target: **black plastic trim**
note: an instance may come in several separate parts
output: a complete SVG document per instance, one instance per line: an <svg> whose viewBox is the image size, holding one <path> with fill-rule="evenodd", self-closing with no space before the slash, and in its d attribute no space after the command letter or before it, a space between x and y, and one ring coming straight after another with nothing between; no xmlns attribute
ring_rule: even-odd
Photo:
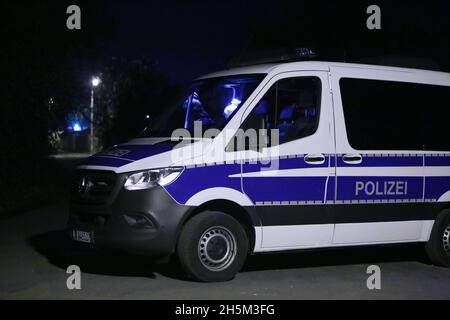
<svg viewBox="0 0 450 320"><path fill-rule="evenodd" d="M71 202L68 226L69 230L81 230L94 232L97 245L111 247L134 253L155 256L167 256L174 252L180 224L193 207L177 204L162 187L156 187L151 189L130 191L122 187L110 201L103 205L82 204ZM148 228L138 228L130 226L125 219L123 214L134 214L143 215L152 222L153 226ZM95 223L99 220L105 223Z"/></svg>
<svg viewBox="0 0 450 320"><path fill-rule="evenodd" d="M349 223L382 222L420 220L434 220L441 210L450 205L450 203L439 202L441 203L395 203L365 204L359 204L295 205L261 206L255 206L256 213L260 218L263 226L284 225L332 224Z"/></svg>

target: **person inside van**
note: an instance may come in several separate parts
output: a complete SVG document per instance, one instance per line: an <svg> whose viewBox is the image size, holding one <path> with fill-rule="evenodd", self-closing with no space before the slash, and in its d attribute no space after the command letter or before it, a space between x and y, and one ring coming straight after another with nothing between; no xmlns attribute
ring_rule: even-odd
<svg viewBox="0 0 450 320"><path fill-rule="evenodd" d="M317 121L316 112L316 107L314 101L314 94L312 90L308 89L304 89L299 92L297 99L297 101L283 106L279 108L279 111L277 127L279 131L280 142L290 141L297 137L303 137L312 134L315 129Z"/></svg>

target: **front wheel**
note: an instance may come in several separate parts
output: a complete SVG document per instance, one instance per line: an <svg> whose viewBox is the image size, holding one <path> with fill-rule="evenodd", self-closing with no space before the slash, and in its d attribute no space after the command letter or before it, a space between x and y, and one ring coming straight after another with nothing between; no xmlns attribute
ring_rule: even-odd
<svg viewBox="0 0 450 320"><path fill-rule="evenodd" d="M448 267L450 267L450 210L448 210L441 212L436 219L431 233L430 238L426 245L426 250L429 257L432 262L437 265Z"/></svg>
<svg viewBox="0 0 450 320"><path fill-rule="evenodd" d="M177 248L178 257L183 268L195 279L199 281L209 282L224 281L230 280L237 274L244 264L248 250L248 238L246 233L242 226L236 219L222 212L217 212L205 211L195 216L186 223L182 229Z"/></svg>

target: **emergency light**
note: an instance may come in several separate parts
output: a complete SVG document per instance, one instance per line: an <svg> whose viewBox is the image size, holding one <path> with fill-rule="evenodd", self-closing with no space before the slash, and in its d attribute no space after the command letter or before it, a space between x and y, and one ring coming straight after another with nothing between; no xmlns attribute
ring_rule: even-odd
<svg viewBox="0 0 450 320"><path fill-rule="evenodd" d="M317 58L318 54L314 49L310 48L302 47L297 47L299 48L287 49L285 48L265 51L261 51L253 52L247 54L229 63L229 68L251 65L286 62L303 61L309 60Z"/></svg>

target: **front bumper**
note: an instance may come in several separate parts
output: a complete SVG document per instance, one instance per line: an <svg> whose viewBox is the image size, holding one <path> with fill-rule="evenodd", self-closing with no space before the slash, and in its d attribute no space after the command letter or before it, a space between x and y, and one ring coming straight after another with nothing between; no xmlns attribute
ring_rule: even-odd
<svg viewBox="0 0 450 320"><path fill-rule="evenodd" d="M192 207L180 205L161 187L144 190L128 191L122 187L120 178L115 190L104 204L85 204L71 200L70 212L68 224L69 233L72 237L74 230L78 230L92 232L95 244L102 246L114 248L133 253L162 257L172 254L175 249L179 230L186 216ZM141 219L145 224L134 224L130 222L130 217Z"/></svg>

